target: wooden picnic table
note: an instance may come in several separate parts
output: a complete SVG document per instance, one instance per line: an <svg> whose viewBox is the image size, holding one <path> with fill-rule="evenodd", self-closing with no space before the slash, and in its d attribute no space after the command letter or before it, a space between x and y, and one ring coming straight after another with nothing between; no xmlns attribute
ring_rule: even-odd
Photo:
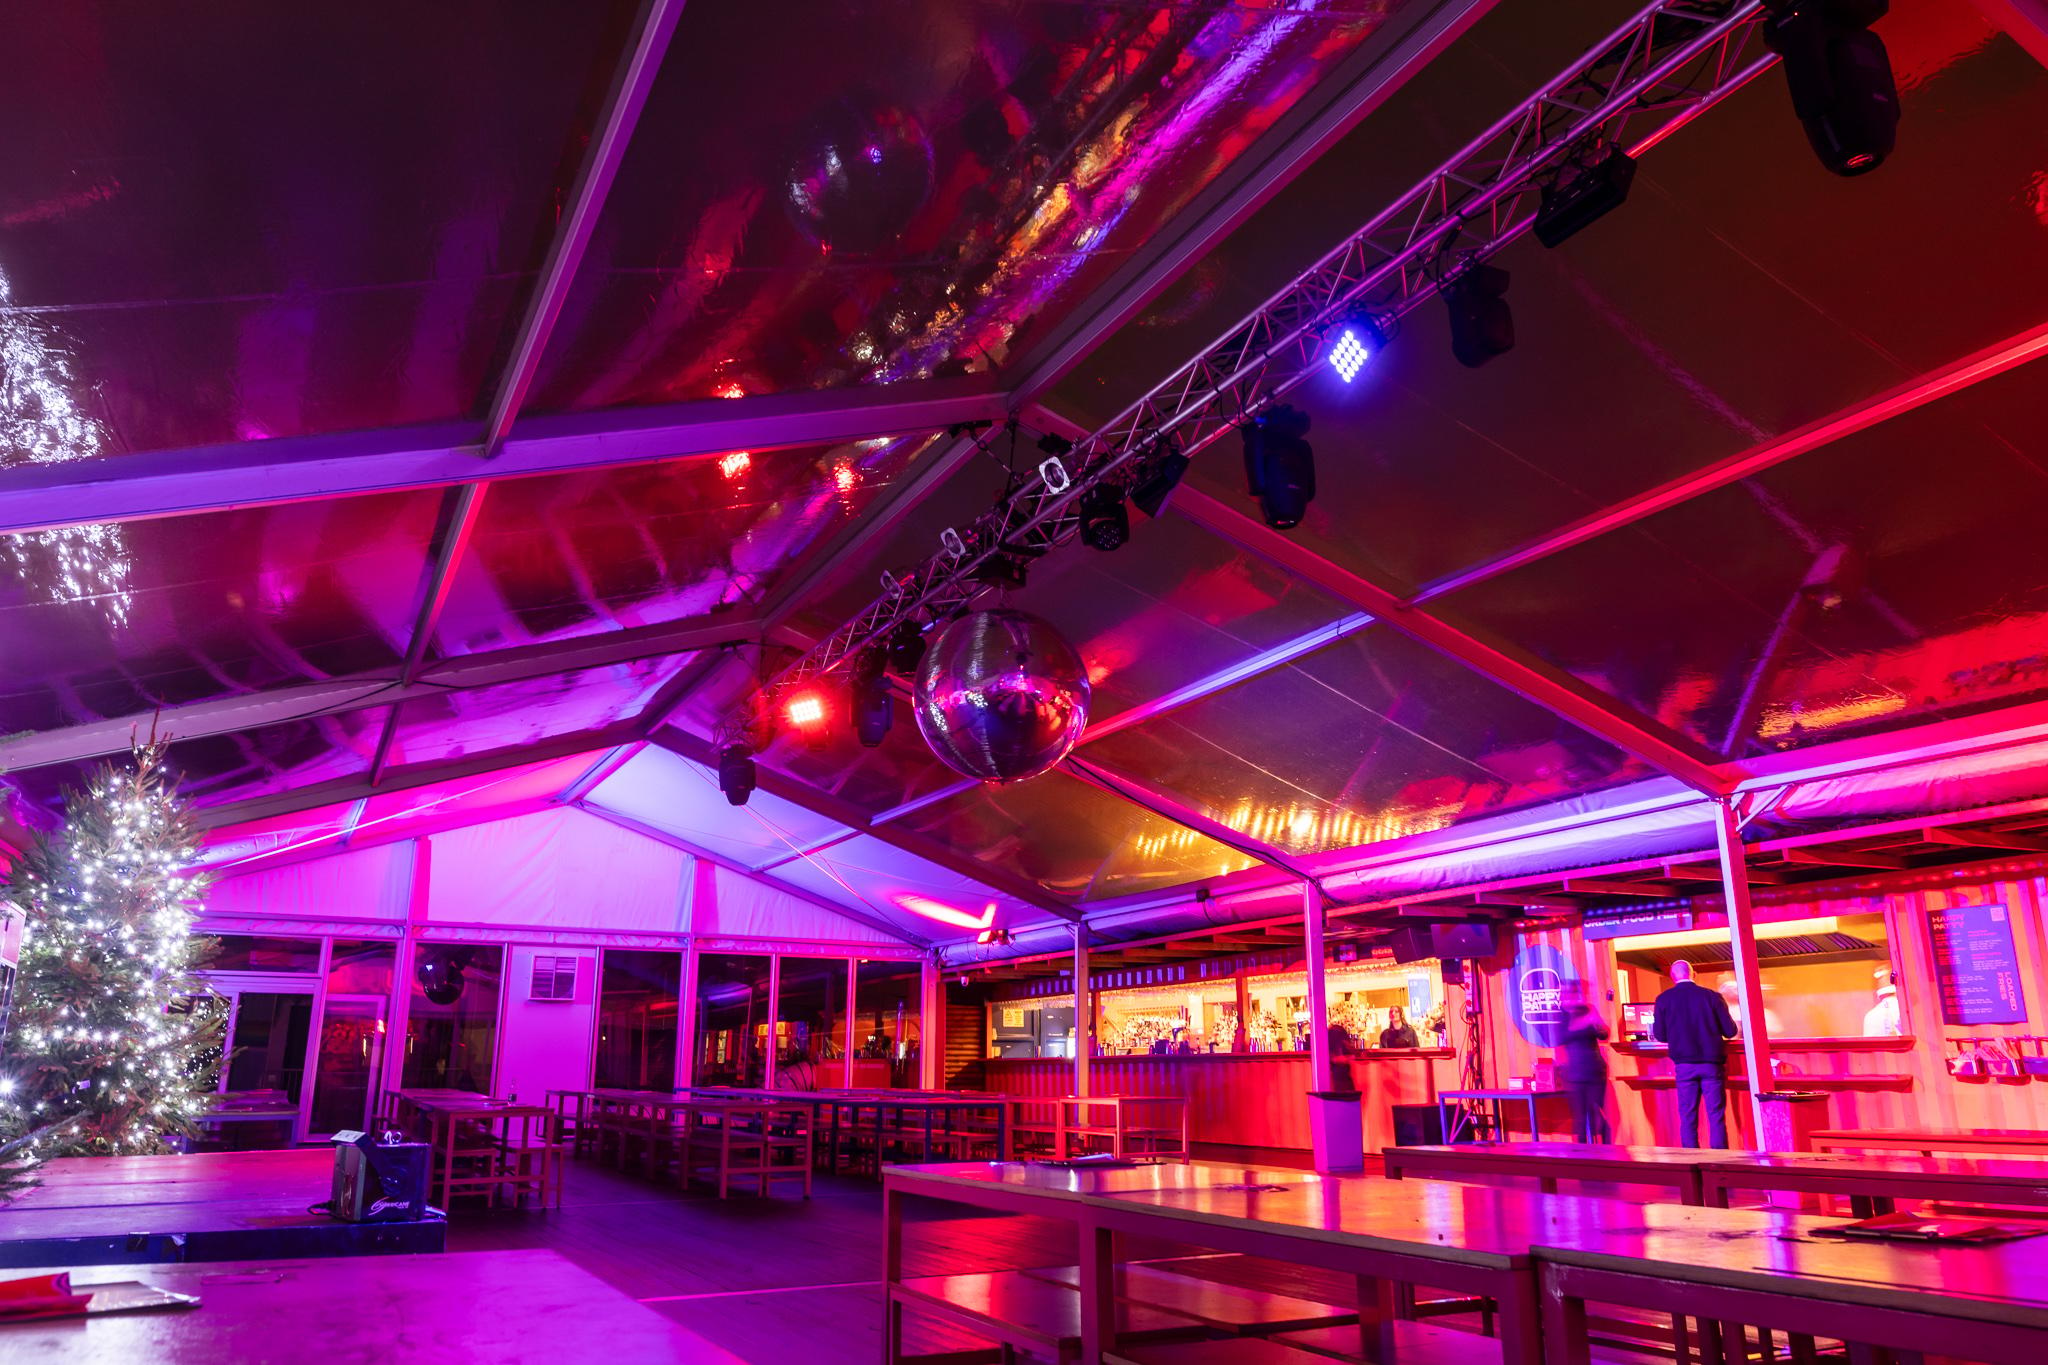
<svg viewBox="0 0 2048 1365"><path fill-rule="evenodd" d="M1703 1360L1748 1360L1761 1345L1763 1360L1783 1359L1760 1334L1784 1333L1794 1361L1814 1361L1814 1338L1850 1342L1849 1361L1875 1361L1877 1351L1916 1352L1975 1361L2029 1365L2048 1358L2048 1262L2037 1240L1975 1246L1865 1242L1815 1235L1827 1220L1759 1211L1605 1203L1594 1215L1559 1208L1536 1252L1542 1286L1546 1356L1549 1365L1587 1365L1587 1302L1620 1305L1698 1322ZM1758 1328L1758 1345L1747 1345L1726 1323ZM1682 1342L1679 1361L1691 1359Z"/></svg>
<svg viewBox="0 0 2048 1365"><path fill-rule="evenodd" d="M583 1360L599 1354L609 1365L742 1364L736 1357L627 1296L550 1250L520 1250L299 1261L218 1262L204 1265L98 1266L70 1269L74 1289L133 1279L200 1298L199 1308L38 1320L0 1326L0 1349L10 1361L64 1361L74 1365L126 1365L144 1360L169 1365L214 1365L226 1361L387 1362L391 1365L438 1365L451 1360L486 1363Z"/></svg>
<svg viewBox="0 0 2048 1365"><path fill-rule="evenodd" d="M1998 1153L2048 1156L2048 1131L2006 1129L1957 1130L1924 1128L1913 1129L1819 1130L1809 1136L1815 1150L1905 1150L1929 1157L1940 1153Z"/></svg>
<svg viewBox="0 0 2048 1365"><path fill-rule="evenodd" d="M1385 1176L1397 1180L1410 1176L1484 1181L1523 1178L1536 1180L1541 1191L1554 1193L1560 1180L1605 1182L1660 1187L1671 1191L1679 1204L1699 1205L1705 1202L1702 1170L1707 1161L1728 1157L1726 1151L1678 1147L1632 1146L1535 1141L1527 1142L1491 1142L1387 1147L1381 1152Z"/></svg>
<svg viewBox="0 0 2048 1365"><path fill-rule="evenodd" d="M903 1276L904 1218L935 1204L1049 1218L1074 1224L1079 1241L1078 1360L1093 1365L1118 1346L1118 1333L1155 1330L1118 1305L1115 1237L1137 1236L1327 1268L1358 1277L1362 1302L1372 1304L1353 1340L1371 1359L1392 1359L1402 1333L1418 1326L1398 1320L1399 1286L1421 1284L1496 1300L1497 1341L1473 1337L1474 1357L1492 1347L1504 1362L1532 1365L1541 1358L1532 1242L1553 1205L1593 1203L1475 1187L1321 1176L1206 1161L1094 1168L1045 1164L973 1163L889 1167L884 1173L885 1362L901 1362L906 1312L928 1315L1020 1349L1044 1351L1047 1328L1001 1317L1013 1296L992 1294L987 1277L948 1276L926 1281Z"/></svg>
<svg viewBox="0 0 2048 1365"><path fill-rule="evenodd" d="M1848 1197L1856 1217L1892 1211L1897 1199L1938 1200L1952 1203L2048 1207L2048 1163L2014 1159L1959 1157L1914 1157L1889 1154L1816 1153L1719 1154L1702 1168L1705 1203L1727 1208L1731 1196L1740 1191L1783 1191Z"/></svg>
<svg viewBox="0 0 2048 1365"><path fill-rule="evenodd" d="M1540 1138L1539 1101L1546 1099L1563 1099L1563 1091L1502 1088L1443 1090L1438 1097L1441 1130L1445 1144L1454 1144L1469 1129L1485 1123L1468 1105L1476 1106L1481 1114L1489 1103L1492 1108L1491 1122L1495 1138L1506 1132L1505 1110L1510 1104L1520 1104L1526 1108L1531 1139ZM1453 1105L1457 1106L1454 1120Z"/></svg>

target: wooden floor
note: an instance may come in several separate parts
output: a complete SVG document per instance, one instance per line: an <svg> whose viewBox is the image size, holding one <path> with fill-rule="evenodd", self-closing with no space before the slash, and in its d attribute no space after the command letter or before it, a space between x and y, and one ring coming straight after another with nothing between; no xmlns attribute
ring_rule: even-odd
<svg viewBox="0 0 2048 1365"><path fill-rule="evenodd" d="M569 1173L563 1207L544 1211L459 1208L450 1219L448 1251L548 1248L729 1351L762 1365L874 1365L881 1353L881 1196L873 1180L821 1177L808 1203L785 1190L768 1199L737 1197L723 1202L579 1161ZM919 1224L906 1239L906 1268L910 1274L937 1274L1074 1263L1073 1233L1055 1223L1023 1218L957 1218ZM1350 1304L1355 1290L1343 1277L1163 1244L1128 1248L1133 1258L1174 1259L1176 1268L1206 1277ZM970 1342L934 1340L914 1344L925 1350Z"/></svg>

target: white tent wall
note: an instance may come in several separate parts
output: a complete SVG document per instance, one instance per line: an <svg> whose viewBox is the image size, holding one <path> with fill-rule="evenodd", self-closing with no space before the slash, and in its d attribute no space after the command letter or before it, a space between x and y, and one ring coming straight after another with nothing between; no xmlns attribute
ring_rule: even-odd
<svg viewBox="0 0 2048 1365"><path fill-rule="evenodd" d="M686 854L578 810L557 808L431 835L426 912L428 925L495 925L637 933L681 934L686 928L690 859Z"/></svg>
<svg viewBox="0 0 2048 1365"><path fill-rule="evenodd" d="M701 938L772 940L778 942L818 946L839 945L909 950L909 945L874 928L842 916L802 897L765 885L731 869L722 867L714 868L709 902L692 906L690 931Z"/></svg>
<svg viewBox="0 0 2048 1365"><path fill-rule="evenodd" d="M576 1089L590 1084L598 989L596 951L516 945L509 950L502 1011L503 1025L495 1092L530 1102L542 1102L551 1089ZM530 998L534 958L539 954L575 957L576 969L575 991L571 1000L537 1001Z"/></svg>
<svg viewBox="0 0 2048 1365"><path fill-rule="evenodd" d="M366 921L397 926L405 921L411 896L414 853L411 843L394 843L222 878L207 893L201 927L223 933L292 932L289 923L255 927L273 921Z"/></svg>

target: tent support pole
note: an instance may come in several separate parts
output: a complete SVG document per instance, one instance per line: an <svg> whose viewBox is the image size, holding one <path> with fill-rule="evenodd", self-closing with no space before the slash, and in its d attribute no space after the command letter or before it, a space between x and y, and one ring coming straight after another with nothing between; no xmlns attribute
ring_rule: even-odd
<svg viewBox="0 0 2048 1365"><path fill-rule="evenodd" d="M1766 1015L1763 1006L1754 916L1745 861L1740 819L1733 798L1725 797L1716 799L1716 830L1741 1012L1741 1039L1749 1090L1753 1131L1760 1149L1765 1143L1765 1095L1774 1088Z"/></svg>

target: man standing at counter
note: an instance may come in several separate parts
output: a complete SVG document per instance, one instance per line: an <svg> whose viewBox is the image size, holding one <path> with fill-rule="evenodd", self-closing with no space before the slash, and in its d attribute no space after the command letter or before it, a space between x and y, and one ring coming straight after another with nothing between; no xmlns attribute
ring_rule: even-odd
<svg viewBox="0 0 2048 1365"><path fill-rule="evenodd" d="M1680 1146L1699 1146L1699 1114L1702 1098L1706 1104L1710 1146L1724 1149L1729 1147L1726 1113L1726 1040L1736 1035L1736 1024L1722 996L1694 982L1691 964L1682 959L1673 962L1669 971L1673 984L1658 996L1654 1005L1654 1035L1667 1045L1674 1068L1680 1119Z"/></svg>

